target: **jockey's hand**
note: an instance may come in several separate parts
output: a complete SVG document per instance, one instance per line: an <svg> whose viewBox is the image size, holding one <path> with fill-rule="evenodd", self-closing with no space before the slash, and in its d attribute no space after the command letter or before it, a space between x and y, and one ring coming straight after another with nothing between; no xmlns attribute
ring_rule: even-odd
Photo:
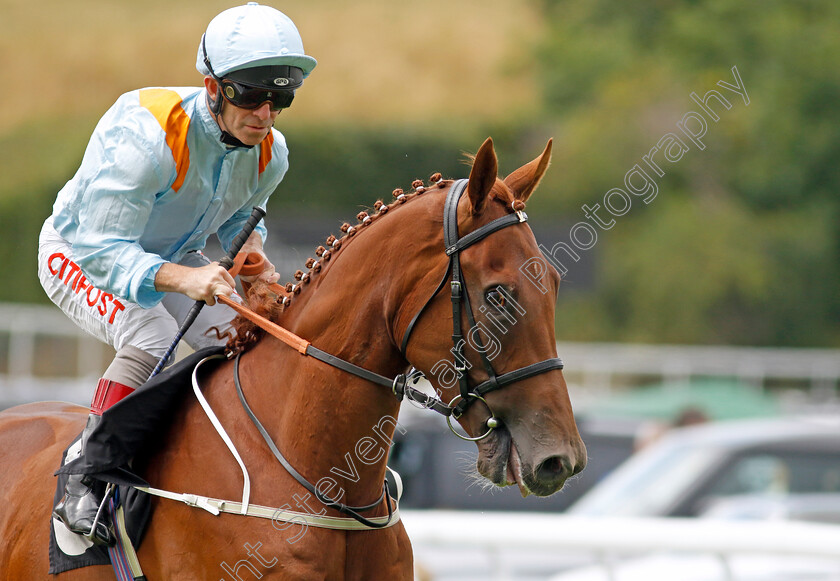
<svg viewBox="0 0 840 581"><path fill-rule="evenodd" d="M257 280L258 280L268 283L275 283L280 279L280 274L276 272L274 265L269 260L261 251L263 262L263 271L259 275L247 276L240 275L240 279L244 282L251 284Z"/></svg>
<svg viewBox="0 0 840 581"><path fill-rule="evenodd" d="M259 275L251 276L242 276L240 273L240 278L243 282L250 283L259 280L269 283L275 283L279 280L280 276L275 270L274 266L267 257L263 249L262 239L258 232L253 232L245 243L240 251L246 253L254 252L260 255L263 260L263 271Z"/></svg>
<svg viewBox="0 0 840 581"><path fill-rule="evenodd" d="M165 262L159 269L155 279L155 289L161 292L178 292L196 300L204 301L209 307L216 304L216 295L229 296L235 292L235 282L230 273L216 262L204 266L195 268Z"/></svg>

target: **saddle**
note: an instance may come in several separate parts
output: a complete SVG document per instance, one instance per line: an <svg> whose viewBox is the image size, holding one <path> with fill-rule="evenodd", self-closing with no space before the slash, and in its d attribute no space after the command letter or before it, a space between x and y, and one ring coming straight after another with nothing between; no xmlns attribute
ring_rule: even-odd
<svg viewBox="0 0 840 581"><path fill-rule="evenodd" d="M61 463L56 473L58 477L53 506L62 497L68 474L89 474L102 481L116 485L113 510L122 509L126 534L135 548L139 548L151 514L150 495L135 489L134 486L149 486L142 478L131 471L129 464L132 458L146 452L155 435L166 429L170 424L175 411L191 390L191 376L194 368L202 359L224 352L224 347L210 347L191 354L162 372L102 414L101 424L89 435L85 456L79 457L80 437L76 438L63 453ZM81 536L69 532L60 521L50 520L50 575L88 566L113 564L107 547L98 546Z"/></svg>

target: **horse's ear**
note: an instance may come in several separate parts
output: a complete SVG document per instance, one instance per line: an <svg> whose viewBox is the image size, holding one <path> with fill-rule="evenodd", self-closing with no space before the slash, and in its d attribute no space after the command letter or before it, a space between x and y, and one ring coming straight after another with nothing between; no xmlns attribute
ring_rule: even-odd
<svg viewBox="0 0 840 581"><path fill-rule="evenodd" d="M472 208L472 213L476 215L482 212L489 193L496 181L498 168L497 158L494 150L492 138L488 137L476 153L469 179L468 192Z"/></svg>
<svg viewBox="0 0 840 581"><path fill-rule="evenodd" d="M514 194L515 199L525 202L537 187L540 181L548 167L550 162L552 146L552 139L549 140L542 154L534 160L514 171L504 179L505 184L511 189Z"/></svg>

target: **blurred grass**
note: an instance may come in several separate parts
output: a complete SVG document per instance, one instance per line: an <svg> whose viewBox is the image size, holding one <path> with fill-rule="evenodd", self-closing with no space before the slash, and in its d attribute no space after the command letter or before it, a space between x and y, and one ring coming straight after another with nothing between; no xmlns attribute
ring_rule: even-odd
<svg viewBox="0 0 840 581"><path fill-rule="evenodd" d="M467 133L475 142L460 141L460 149L475 150L485 137L475 127L528 118L538 107L539 96L528 56L539 24L534 9L521 0L464 1L457 3L434 0L418 5L365 0L350 5L334 0L311 2L292 0L274 5L292 17L301 32L307 52L320 60L292 107L275 124L292 142L301 141L318 148L309 135L324 136L323 151L331 151L336 163L353 166L353 141L348 135L366 136L396 126L409 150L438 136L442 142ZM72 3L50 0L35 5L21 0L0 0L0 55L4 55L5 77L13 80L0 95L0 199L54 194L74 172L97 120L121 93L145 86L197 86L202 80L194 66L199 40L208 22L219 12L239 3L214 0L171 3L155 0L143 3L88 0ZM310 172L306 157L293 150L292 154ZM421 165L414 172L433 171ZM448 145L450 155L461 151Z"/></svg>
<svg viewBox="0 0 840 581"><path fill-rule="evenodd" d="M529 53L540 26L534 9L522 0L464 0L460 2L429 0L420 4L361 0L352 4L331 0L316 1L290 0L271 4L288 14L299 28L307 51L320 62L282 124L353 122L377 125L445 119L494 117L532 109L538 100ZM199 40L208 22L220 11L239 3L214 0L170 2L151 0L142 3L100 0L27 2L23 0L0 0L0 54L4 55L4 76L15 83L0 93L0 127L4 133L29 126L33 121L63 117L98 118L120 93L143 86L197 85L202 81L194 67Z"/></svg>

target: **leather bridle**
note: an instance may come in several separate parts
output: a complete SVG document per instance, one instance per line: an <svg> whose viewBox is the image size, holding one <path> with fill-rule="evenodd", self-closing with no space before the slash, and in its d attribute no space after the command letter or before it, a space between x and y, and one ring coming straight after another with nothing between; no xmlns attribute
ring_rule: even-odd
<svg viewBox="0 0 840 581"><path fill-rule="evenodd" d="M486 405L485 395L506 386L552 370L564 369L560 358L550 358L500 375L496 374L478 333L475 337L476 349L480 354L488 379L471 388L469 384L467 369L463 359L456 356L454 366L459 377L459 394L447 404L436 397L427 394L413 386L424 375L413 367L408 373L389 378L322 351L304 339L256 314L245 306L220 295L219 300L299 352L368 381L390 389L400 401L406 396L413 401L446 417L452 431L461 438L476 441L486 437L502 423L491 413L486 423L488 430L484 434L473 438L463 436L452 429L451 418L458 419L475 401L480 400ZM444 235L445 251L449 258L448 266L438 286L411 320L403 336L400 349L404 357L414 327L435 297L440 293L447 281L450 281L453 322L452 338L455 354L464 346L462 312L466 312L471 331L476 325L460 263L460 252L503 228L527 222L527 215L521 210L496 219L461 237L458 232L457 209L460 200L467 188L468 179L454 181L448 192L444 207Z"/></svg>
<svg viewBox="0 0 840 581"><path fill-rule="evenodd" d="M460 252L492 234L506 227L527 222L527 215L521 210L496 219L460 238L458 230L457 211L459 202L467 188L469 179L462 179L453 183L447 195L444 208L444 242L449 261L448 266L439 285L410 322L403 336L401 350L404 356L412 332L416 324L429 305L445 286L446 282L450 281L453 322L452 340L454 347L453 353L458 353L465 343L462 325L462 310L466 312L470 330L477 328L460 262ZM451 418L458 419L474 401L480 400L490 409L484 397L488 393L522 380L556 369L563 369L563 362L558 358L550 358L501 375L497 375L479 334L473 334L476 349L480 354L488 379L473 388L469 386L466 362L462 357L455 356L454 367L458 375L459 394L446 405L448 413L444 413L452 430ZM453 433L464 439L476 441L486 437L501 423L493 416L492 411L486 423L487 431L478 437L464 437L453 429Z"/></svg>
<svg viewBox="0 0 840 581"><path fill-rule="evenodd" d="M502 423L494 416L484 397L488 393L525 379L553 370L564 369L560 358L550 358L500 375L496 374L479 335L475 337L476 349L480 354L488 379L471 388L468 380L467 368L462 359L455 356L455 368L459 375L459 393L448 404L412 386L424 375L414 368L392 379L368 370L318 349L302 338L256 314L240 304L225 297L216 298L299 352L366 380L390 389L400 401L406 396L423 406L444 415L452 432L460 438L473 441L484 439ZM460 238L458 231L457 214L458 204L468 185L467 178L453 182L447 195L444 208L444 242L449 261L441 282L410 322L403 336L400 348L404 356L414 327L433 300L450 280L453 321L452 338L456 354L464 343L462 312L466 312L471 331L476 325L460 263L460 252L495 232L507 227L527 222L527 215L521 210L496 219ZM358 513L377 507L388 494L388 484L386 479L380 499L368 505L352 507L326 496L292 467L279 450L246 401L239 378L239 355L237 355L234 371L234 382L242 405L276 458L297 481L326 505L350 516L368 527L379 528L390 525L392 513L389 501L387 523L375 523ZM463 436L453 429L451 418L457 419L477 400L481 400L491 413L485 423L488 431L476 437Z"/></svg>

